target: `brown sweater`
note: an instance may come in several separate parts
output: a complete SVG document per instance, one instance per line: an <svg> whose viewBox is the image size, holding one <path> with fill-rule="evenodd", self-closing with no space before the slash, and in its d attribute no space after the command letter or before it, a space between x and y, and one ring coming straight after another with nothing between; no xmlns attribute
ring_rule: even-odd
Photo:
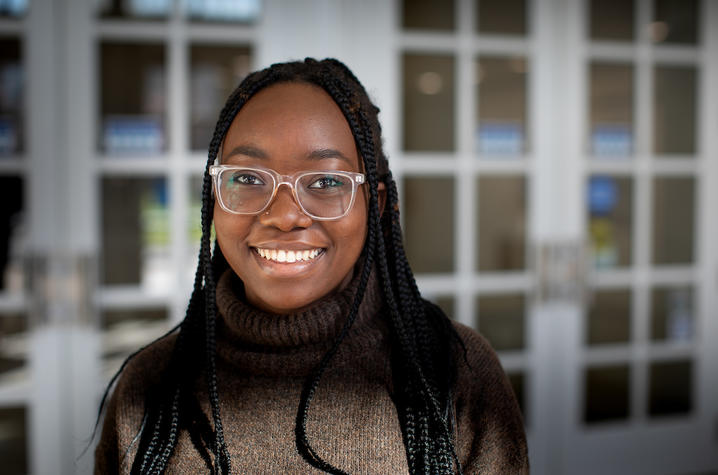
<svg viewBox="0 0 718 475"><path fill-rule="evenodd" d="M324 298L309 308L296 314L283 316L267 314L247 305L235 294L239 285L233 273L227 271L217 284L217 303L222 317L218 334L218 357L217 368L221 415L233 472L238 474L271 473L320 473L304 461L295 448L294 433L296 411L304 378L319 360L340 330L357 286L356 278L344 291ZM409 472L396 409L390 397L391 383L387 329L378 314L382 306L381 293L376 280L372 279L353 327L323 377L310 408L307 432L311 445L326 461L352 474L398 474ZM466 346L470 368L461 360L455 392L455 408L457 421L456 450L466 474L512 474L528 472L527 448L520 414L511 388L493 351L480 335L463 325L455 325ZM144 412L144 394L147 387L158 379L176 338L172 336L151 345L130 363L120 379L108 405L101 439L96 450L95 474L129 473L139 442L138 432ZM171 457L168 473L208 473L209 469L184 430ZM203 377L196 387L197 399L210 420L210 410Z"/></svg>

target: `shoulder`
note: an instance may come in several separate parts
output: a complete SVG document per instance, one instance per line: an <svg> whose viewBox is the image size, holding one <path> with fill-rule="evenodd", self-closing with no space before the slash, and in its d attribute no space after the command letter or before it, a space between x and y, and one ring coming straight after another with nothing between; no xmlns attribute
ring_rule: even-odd
<svg viewBox="0 0 718 475"><path fill-rule="evenodd" d="M176 339L175 333L154 342L144 348L128 362L119 379L113 391L113 398L124 404L135 402L144 405L144 398L146 390L150 387L159 382L164 369L169 361Z"/></svg>
<svg viewBox="0 0 718 475"><path fill-rule="evenodd" d="M459 367L460 374L467 372L471 373L475 376L481 375L485 377L504 379L505 376L497 355L487 340L475 330L465 325L455 321L452 321L453 326L462 342L464 348L460 348L458 353Z"/></svg>
<svg viewBox="0 0 718 475"><path fill-rule="evenodd" d="M455 388L455 404L457 429L457 450L467 473L525 473L528 469L527 449L523 421L513 390L495 352L485 338L474 330L462 324L454 322L454 326L465 347L465 357L460 347L457 357L457 376Z"/></svg>
<svg viewBox="0 0 718 475"><path fill-rule="evenodd" d="M459 346L455 356L457 366L455 392L458 404L470 404L473 412L481 408L488 410L500 406L508 412L518 412L518 406L514 394L504 370L496 353L487 340L475 330L458 322L452 322L455 329L464 347Z"/></svg>
<svg viewBox="0 0 718 475"><path fill-rule="evenodd" d="M136 449L134 442L142 424L147 389L159 381L172 352L176 338L174 334L151 343L128 361L115 386L107 403L101 435L95 451L95 473L124 473L128 471Z"/></svg>

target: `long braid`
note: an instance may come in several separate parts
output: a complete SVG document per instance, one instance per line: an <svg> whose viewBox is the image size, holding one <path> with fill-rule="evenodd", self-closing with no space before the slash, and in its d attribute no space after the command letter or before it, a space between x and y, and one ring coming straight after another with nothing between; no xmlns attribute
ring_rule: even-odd
<svg viewBox="0 0 718 475"><path fill-rule="evenodd" d="M229 459L226 450L220 412L216 370L216 303L214 297L215 282L211 262L209 241L210 237L203 230L211 225L211 216L213 204L203 209L202 218L203 236L206 242L202 246L205 280L205 342L206 374L212 417L215 428L214 452L215 460L220 462L221 469L230 472ZM211 189L206 182L203 188L203 202L211 202ZM205 182L210 180L205 176Z"/></svg>
<svg viewBox="0 0 718 475"><path fill-rule="evenodd" d="M162 473L166 467L177 440L176 436L180 417L180 392L190 390L189 382L196 374L178 370L192 362L191 355L204 347L208 372L208 389L215 428L213 448L217 472L230 473L231 467L223 437L216 382L216 369L213 365L216 339L214 333L216 320L211 313L215 305L214 294L214 284L211 267L206 264L211 260L210 232L213 207L211 196L211 180L206 172L202 192L202 237L197 270L195 276L194 288L186 316L181 327L166 373L166 381L159 390L173 395L168 402L168 397L159 397L154 401L149 394L146 406L149 422L143 429L137 456L133 464L132 473ZM208 167L213 163L218 153L222 139L236 112L247 98L234 93L221 113L215 133L209 147ZM197 335L186 348L184 343L193 334ZM169 411L171 418L168 424L165 415ZM202 333L205 337L204 343L198 338ZM199 325L197 321L204 321L205 325Z"/></svg>
<svg viewBox="0 0 718 475"><path fill-rule="evenodd" d="M215 273L213 269L210 245L211 227L214 204L211 194L212 184L209 174L209 168L217 158L221 143L234 117L251 95L263 85L259 80L255 90L247 93L241 93L239 89L232 95L221 113L214 135L210 144L209 155L203 180L202 199L202 240L200 254L200 264L204 269L205 319L205 342L206 374L212 417L214 425L214 439L213 450L217 473L231 473L231 460L225 442L220 410L216 368L216 320L217 310L214 295L216 290ZM218 247L215 248L216 256L222 255Z"/></svg>
<svg viewBox="0 0 718 475"><path fill-rule="evenodd" d="M423 375L424 371L419 367L418 376L421 383L419 388L413 388L409 391L418 391L428 403L431 416L424 410L419 411L421 427L419 438L421 442L416 442L425 450L434 450L429 447L430 441L436 441L440 447L439 453L441 458L450 457L455 463L460 474L461 470L451 440L447 418L443 415L437 395L436 381L427 381ZM398 272L397 279L400 284L400 292L417 295L418 291L403 250L398 212L398 195L393 181L388 188L388 197L389 211L394 215L390 217L392 234L391 248L395 266ZM442 353L434 342L437 332L429 330L424 310L425 304L419 313L414 315L414 326L420 336L422 347L432 349L419 354L433 354ZM431 433L425 422L428 417L432 417L439 427ZM436 318L444 316L434 312L432 316L438 323L446 325L445 318ZM430 372L434 365L432 359L422 359L425 366ZM451 465L442 464L445 469L434 473L452 473ZM409 445L413 442L409 440Z"/></svg>
<svg viewBox="0 0 718 475"><path fill-rule="evenodd" d="M338 337L307 380L304 386L300 399L295 428L297 449L305 460L317 468L330 473L343 474L344 472L323 460L310 445L306 433L306 425L310 404L319 383L321 377L343 341L352 325L358 312L373 266L375 243L377 237L376 228L371 226L368 229L362 268L358 289L352 303L348 317ZM378 221L378 184L375 179L376 173L374 160L365 158L367 166L367 174L370 178L369 216L368 221L373 222ZM349 106L342 93L341 84L330 81L323 85L329 94L335 99L346 116ZM372 145L364 139L357 139L358 147L363 157L374 157ZM350 123L351 130L357 130L355 120L349 115L347 119Z"/></svg>
<svg viewBox="0 0 718 475"><path fill-rule="evenodd" d="M445 315L440 310L422 299L403 249L396 184L390 175L382 147L378 110L371 102L361 84L351 71L338 61L330 59L319 62L309 59L302 62L278 64L249 75L232 94L220 113L208 150L208 158L202 188L202 237L192 296L161 384L148 393L139 447L131 473L162 473L166 470L184 423L195 379L202 373L206 379L213 429L206 424L193 424L193 429L212 432L192 440L204 440L214 457L213 473L231 474L231 459L224 436L217 378L216 345L217 311L215 296L217 279L227 263L216 243L213 252L210 240L214 203L209 167L217 160L223 139L238 112L255 93L272 84L283 82L306 82L323 88L340 108L350 127L363 163L369 190L369 203L367 233L358 287L340 334L307 379L302 390L296 416L295 439L298 451L309 464L328 473L346 473L322 459L309 442L306 427L311 403L322 377L349 331L357 315L367 287L371 271L376 268L383 290L390 332L392 352L391 360L395 397L410 473L448 474L462 471L454 447L449 418L454 370L453 343L459 340ZM380 214L378 188L381 181L386 187L386 211ZM195 357L202 352L205 356L204 361Z"/></svg>
<svg viewBox="0 0 718 475"><path fill-rule="evenodd" d="M433 356L436 351L418 353L428 357L420 357L421 364L413 365L421 383L417 389L421 397L428 400L429 404L420 412L423 461L424 468L431 468L432 473L445 473L453 471L451 465L444 462L448 459L454 459L460 472L460 467L448 435L449 430L437 396L440 392L436 377L437 373ZM417 362L415 350L417 346L437 350L435 331L430 329L424 313L424 305L404 253L401 238L398 215L398 206L389 206L392 212L396 211L396 215L392 217L391 231L395 254L397 292L399 296L399 305L403 310L394 321L398 322L409 317L416 325L416 335L412 325L401 323L398 327L399 333L403 335L404 347L408 349L409 361ZM359 115L364 137L355 132L355 137L369 175L373 175L369 169L375 165L373 150L369 149L369 153L365 152L364 144L372 141L365 138L370 132L365 113L359 107ZM352 130L357 131L356 125L345 105L345 99L333 91L331 87L322 84L341 108ZM390 185L397 205L398 199L393 181ZM359 85L357 79L348 71L347 76ZM334 83L341 84L340 80L334 76ZM370 221L369 228L373 228L374 223ZM391 293L391 285L387 286ZM428 379L423 376L428 373Z"/></svg>

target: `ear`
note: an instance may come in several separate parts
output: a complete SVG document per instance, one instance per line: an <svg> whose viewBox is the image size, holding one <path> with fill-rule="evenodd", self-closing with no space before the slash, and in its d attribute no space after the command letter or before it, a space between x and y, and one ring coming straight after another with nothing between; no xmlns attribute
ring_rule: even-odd
<svg viewBox="0 0 718 475"><path fill-rule="evenodd" d="M378 204L380 213L380 217L382 217L384 212L386 202L387 194L386 186L384 182L379 182L377 187L378 197Z"/></svg>

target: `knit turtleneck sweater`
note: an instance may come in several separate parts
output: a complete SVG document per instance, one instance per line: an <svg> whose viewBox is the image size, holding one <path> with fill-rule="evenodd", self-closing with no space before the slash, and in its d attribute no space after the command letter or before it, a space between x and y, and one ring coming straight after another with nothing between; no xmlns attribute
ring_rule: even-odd
<svg viewBox="0 0 718 475"><path fill-rule="evenodd" d="M238 474L283 473L320 473L303 460L295 446L295 419L303 383L341 331L358 286L357 277L345 289L323 298L297 313L278 315L263 312L244 302L241 281L229 270L218 281L216 299L221 318L218 324L217 351L217 375L221 417L233 472ZM311 405L306 427L310 444L323 459L349 473L380 474L408 473L406 455L396 408L391 399L391 376L388 327L379 315L384 301L377 279L371 278L354 324L322 378ZM528 466L524 431L515 398L495 355L483 338L466 327L457 324L457 329L467 349L468 365L461 360L455 391L456 433L456 450L465 473L499 474L527 473ZM129 473L139 442L138 432L143 418L146 389L158 381L176 339L171 336L153 344L133 359L124 372L109 402L101 438L96 451L95 473ZM186 431L181 431L167 473L209 473L209 467ZM204 378L199 378L195 387L196 398L209 421L211 413Z"/></svg>

